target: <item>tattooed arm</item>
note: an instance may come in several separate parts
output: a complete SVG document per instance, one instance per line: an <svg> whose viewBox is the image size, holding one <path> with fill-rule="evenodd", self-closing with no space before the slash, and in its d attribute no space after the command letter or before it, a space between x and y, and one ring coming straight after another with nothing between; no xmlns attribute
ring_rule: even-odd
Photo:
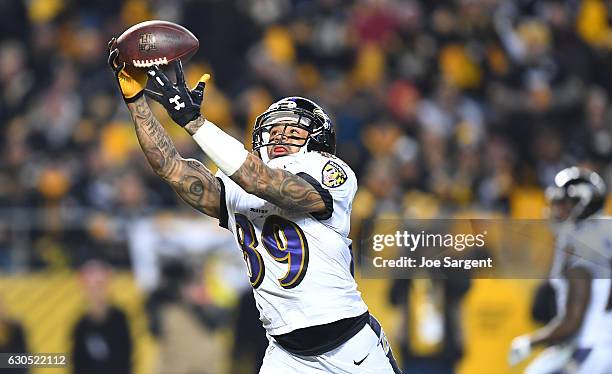
<svg viewBox="0 0 612 374"><path fill-rule="evenodd" d="M268 201L284 209L291 210L296 212L313 213L321 213L326 210L326 206L320 193L309 183L304 179L299 176L285 170L272 168L268 167L260 158L250 153L243 165L230 178L248 192Z"/></svg>
<svg viewBox="0 0 612 374"><path fill-rule="evenodd" d="M216 178L203 164L196 160L182 158L178 153L172 141L159 121L155 118L143 96L134 102L128 104L134 124L139 143L150 165L159 176L169 183L181 198L196 209L212 217L219 218L221 184Z"/></svg>
<svg viewBox="0 0 612 374"><path fill-rule="evenodd" d="M281 208L296 212L311 213L324 213L328 209L320 193L308 182L299 176L284 170L269 167L258 157L253 154L249 154L244 162L237 171L229 177L246 191L272 203ZM201 116L186 125L185 129L193 136L205 121Z"/></svg>

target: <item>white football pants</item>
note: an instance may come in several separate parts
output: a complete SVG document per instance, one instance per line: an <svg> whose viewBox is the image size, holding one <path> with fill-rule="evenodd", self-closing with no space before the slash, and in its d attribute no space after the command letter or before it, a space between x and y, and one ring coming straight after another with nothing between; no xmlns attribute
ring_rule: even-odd
<svg viewBox="0 0 612 374"><path fill-rule="evenodd" d="M363 373L382 374L402 374L396 363L385 335L377 320L371 316L370 321L357 334L340 346L335 349L318 356L303 356L292 354L284 349L271 337L259 374L320 374L324 373L345 374L359 374Z"/></svg>

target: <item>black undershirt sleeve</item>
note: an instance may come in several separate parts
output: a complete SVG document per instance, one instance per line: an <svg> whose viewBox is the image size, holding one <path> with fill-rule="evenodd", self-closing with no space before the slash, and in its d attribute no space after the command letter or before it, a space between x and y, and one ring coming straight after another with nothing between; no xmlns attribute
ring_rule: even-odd
<svg viewBox="0 0 612 374"><path fill-rule="evenodd" d="M309 174L302 172L295 174L303 179L313 186L319 193L324 202L326 209L322 212L312 212L310 213L315 219L320 220L325 220L331 218L333 211L333 199L330 193L327 189L323 188L319 182Z"/></svg>
<svg viewBox="0 0 612 374"><path fill-rule="evenodd" d="M225 188L224 182L223 182L221 178L217 177L218 182L219 180L220 186L220 195L219 226L229 230L228 223L228 212L226 203Z"/></svg>

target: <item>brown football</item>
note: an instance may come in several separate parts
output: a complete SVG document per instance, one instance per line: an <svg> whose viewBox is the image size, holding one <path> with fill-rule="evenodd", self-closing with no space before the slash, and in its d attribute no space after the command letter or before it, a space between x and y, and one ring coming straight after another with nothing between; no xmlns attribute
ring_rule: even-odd
<svg viewBox="0 0 612 374"><path fill-rule="evenodd" d="M175 60L180 59L184 62L194 55L199 46L199 41L189 30L177 24L170 22L157 20L153 20L136 24L128 29L117 38L117 47L119 50L119 61L138 68L146 68L156 65L166 65Z"/></svg>

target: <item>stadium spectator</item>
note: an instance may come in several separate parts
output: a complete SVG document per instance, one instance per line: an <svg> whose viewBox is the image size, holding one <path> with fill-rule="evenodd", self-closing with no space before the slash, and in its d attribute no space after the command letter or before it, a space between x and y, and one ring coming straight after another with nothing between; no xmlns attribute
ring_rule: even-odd
<svg viewBox="0 0 612 374"><path fill-rule="evenodd" d="M6 315L6 311L1 302L0 305L0 353L28 353L24 329L19 321L13 319ZM26 374L30 371L26 368L16 368L11 371L17 374Z"/></svg>
<svg viewBox="0 0 612 374"><path fill-rule="evenodd" d="M152 292L147 301L146 308L149 316L150 328L159 343L159 356L157 374L212 374L224 372L223 366L226 361L227 353L218 329L229 323L229 316L225 310L214 305L206 291L199 273L194 271L188 265L177 259L167 259L162 268L162 279L158 288Z"/></svg>
<svg viewBox="0 0 612 374"><path fill-rule="evenodd" d="M390 302L402 311L402 318L401 329L399 333L401 354L403 358L404 369L407 373L422 374L450 374L455 373L456 365L463 355L464 348L460 312L460 303L470 287L470 280L465 277L454 277L450 279L399 279L394 281L390 290Z"/></svg>
<svg viewBox="0 0 612 374"><path fill-rule="evenodd" d="M105 373L128 374L132 372L132 341L126 316L123 312L109 303L108 296L108 290L111 277L111 270L108 264L95 260L90 260L81 267L80 279L88 302L86 313L77 322L72 333L73 344L72 351L72 370L74 374L88 374Z"/></svg>
<svg viewBox="0 0 612 374"><path fill-rule="evenodd" d="M268 341L265 331L261 325L259 319L259 312L256 307L254 297L252 291L247 288L241 293L235 313L235 319L233 344L232 353L232 363L230 371L233 374L258 374L268 345Z"/></svg>

